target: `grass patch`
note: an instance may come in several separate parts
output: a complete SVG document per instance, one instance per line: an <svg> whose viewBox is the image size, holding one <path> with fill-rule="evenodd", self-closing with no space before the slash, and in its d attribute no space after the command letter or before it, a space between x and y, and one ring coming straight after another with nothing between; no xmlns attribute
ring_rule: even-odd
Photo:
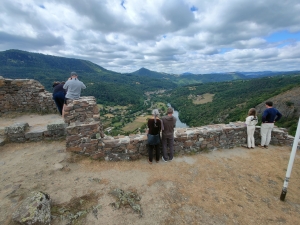
<svg viewBox="0 0 300 225"><path fill-rule="evenodd" d="M213 98L215 94L205 93L207 94L200 95L195 97L195 99L193 99L193 104L197 104L196 105L200 104L204 104L210 102L214 101L213 100Z"/></svg>
<svg viewBox="0 0 300 225"><path fill-rule="evenodd" d="M140 116L136 118L133 122L129 123L123 128L122 129L123 131L128 132L133 131L139 128L143 125L147 123L147 118L151 118L150 114L145 116Z"/></svg>
<svg viewBox="0 0 300 225"><path fill-rule="evenodd" d="M113 114L105 114L104 117L111 118L115 117L114 116Z"/></svg>

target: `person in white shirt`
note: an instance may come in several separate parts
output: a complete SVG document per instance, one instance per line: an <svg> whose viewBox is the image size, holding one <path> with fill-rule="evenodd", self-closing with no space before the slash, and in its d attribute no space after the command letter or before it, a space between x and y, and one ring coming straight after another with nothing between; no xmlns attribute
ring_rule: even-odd
<svg viewBox="0 0 300 225"><path fill-rule="evenodd" d="M83 82L82 82L78 80L78 76L76 72L71 72L71 77L65 83L63 87L66 91L65 100L63 107L62 114L63 119L64 117L65 106L69 103L68 102L69 99L73 100L75 99L79 99L81 94L81 90L86 88L86 87Z"/></svg>
<svg viewBox="0 0 300 225"><path fill-rule="evenodd" d="M247 145L248 149L252 148L252 150L255 146L254 134L255 130L255 126L258 122L257 113L255 108L250 108L248 112L248 117L247 117L245 122L247 126Z"/></svg>

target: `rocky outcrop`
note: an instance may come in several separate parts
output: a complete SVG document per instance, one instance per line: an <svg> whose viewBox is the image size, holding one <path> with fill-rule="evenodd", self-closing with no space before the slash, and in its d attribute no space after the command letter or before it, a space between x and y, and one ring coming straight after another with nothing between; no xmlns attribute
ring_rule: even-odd
<svg viewBox="0 0 300 225"><path fill-rule="evenodd" d="M279 110L285 118L292 117L297 116L295 117L300 117L300 97L299 99L300 92L300 87L296 87L283 93L273 97L258 105L256 107L258 114L262 114L265 109L266 109L265 104L266 101L272 101L274 105L273 106Z"/></svg>
<svg viewBox="0 0 300 225"><path fill-rule="evenodd" d="M12 217L13 221L23 225L50 225L51 217L51 200L49 195L41 192L32 192L28 198L26 198L13 214Z"/></svg>

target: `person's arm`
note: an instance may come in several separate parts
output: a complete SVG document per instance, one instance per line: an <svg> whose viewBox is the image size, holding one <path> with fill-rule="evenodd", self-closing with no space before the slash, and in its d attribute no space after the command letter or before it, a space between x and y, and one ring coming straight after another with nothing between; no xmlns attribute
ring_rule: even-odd
<svg viewBox="0 0 300 225"><path fill-rule="evenodd" d="M86 87L84 83L82 81L82 89L86 89Z"/></svg>
<svg viewBox="0 0 300 225"><path fill-rule="evenodd" d="M159 128L159 132L161 132L162 126L161 128L162 123L160 119L159 120L158 126Z"/></svg>
<svg viewBox="0 0 300 225"><path fill-rule="evenodd" d="M161 119L161 131L165 130L164 129L163 119Z"/></svg>
<svg viewBox="0 0 300 225"><path fill-rule="evenodd" d="M252 118L256 120L254 120L254 124L255 126L258 122L258 117L257 116Z"/></svg>
<svg viewBox="0 0 300 225"><path fill-rule="evenodd" d="M250 125L251 117L249 115L246 119L245 123L246 125Z"/></svg>
<svg viewBox="0 0 300 225"><path fill-rule="evenodd" d="M266 122L266 118L268 114L267 110L265 110L262 116L262 123L265 123Z"/></svg>
<svg viewBox="0 0 300 225"><path fill-rule="evenodd" d="M63 89L67 89L68 87L68 81L63 85Z"/></svg>
<svg viewBox="0 0 300 225"><path fill-rule="evenodd" d="M276 117L274 122L276 122L281 119L282 115L277 109Z"/></svg>

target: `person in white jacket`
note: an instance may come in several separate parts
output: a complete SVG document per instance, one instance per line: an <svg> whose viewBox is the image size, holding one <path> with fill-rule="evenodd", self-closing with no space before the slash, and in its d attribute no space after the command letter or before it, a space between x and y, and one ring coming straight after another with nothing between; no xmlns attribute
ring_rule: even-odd
<svg viewBox="0 0 300 225"><path fill-rule="evenodd" d="M248 117L247 117L245 122L247 126L247 145L248 149L252 148L252 150L255 146L254 134L255 130L255 126L258 122L258 120L256 110L255 108L250 108L248 112Z"/></svg>

